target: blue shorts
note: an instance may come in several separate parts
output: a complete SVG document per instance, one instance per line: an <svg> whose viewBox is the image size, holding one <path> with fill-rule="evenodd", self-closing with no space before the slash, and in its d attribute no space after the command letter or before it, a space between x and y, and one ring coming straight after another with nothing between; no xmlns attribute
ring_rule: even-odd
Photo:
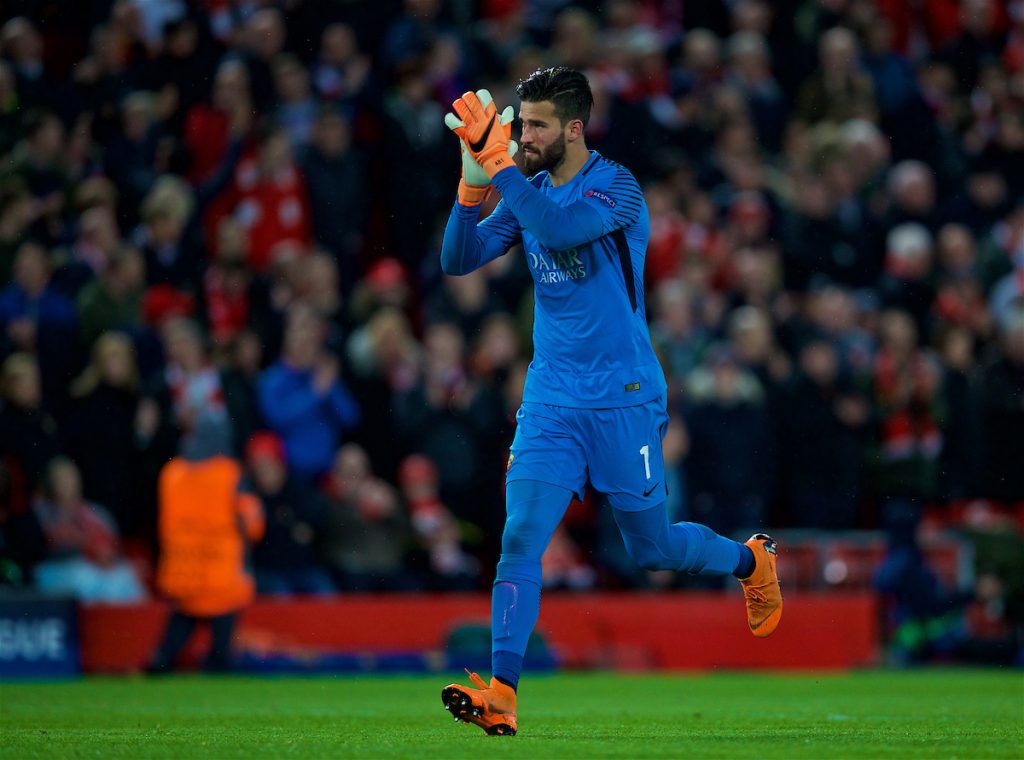
<svg viewBox="0 0 1024 760"><path fill-rule="evenodd" d="M616 508L629 511L643 510L663 502L666 494L662 442L668 423L665 398L660 398L641 405L617 408L595 409L560 407L525 401L516 414L517 426L509 457L507 480L536 480L569 489L581 496L588 482Z"/></svg>

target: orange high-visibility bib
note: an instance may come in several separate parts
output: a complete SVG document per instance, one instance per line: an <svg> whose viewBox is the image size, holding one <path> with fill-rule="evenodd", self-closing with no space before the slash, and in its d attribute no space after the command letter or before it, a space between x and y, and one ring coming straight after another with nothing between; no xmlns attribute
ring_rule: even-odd
<svg viewBox="0 0 1024 760"><path fill-rule="evenodd" d="M159 522L160 556L157 571L157 585L160 591L177 603L184 613L199 616L216 616L237 610L251 602L255 592L253 579L245 567L246 543L262 538L264 527L261 505L255 496L238 493L242 472L238 462L228 457L220 456L194 463L178 457L172 460L162 470L159 480Z"/></svg>

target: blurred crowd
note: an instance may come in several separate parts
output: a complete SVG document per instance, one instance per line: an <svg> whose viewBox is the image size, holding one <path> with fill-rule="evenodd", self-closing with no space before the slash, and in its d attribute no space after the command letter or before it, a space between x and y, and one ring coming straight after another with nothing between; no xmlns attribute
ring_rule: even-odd
<svg viewBox="0 0 1024 760"><path fill-rule="evenodd" d="M456 192L460 155L442 117L462 91L488 86L499 104L514 103L514 83L540 66L565 63L587 72L596 97L586 142L634 171L647 196L652 228L645 278L651 334L668 379L672 420L665 442L671 514L732 534L766 526L832 530L884 527L890 505L919 510L986 500L993 510L1024 511L1024 0L613 0L601 3L558 0L5 0L0 53L0 574L6 583L72 589L84 599L130 599L145 595L155 544L161 473L170 461L226 454L242 463L246 487L261 500L267 527L252 552L257 588L265 593L482 588L501 533L505 460L531 350L532 280L517 249L468 277L445 277L438 262L440 235ZM546 582L555 587L627 586L650 581L630 567L606 510L591 497L571 509L544 559Z"/></svg>

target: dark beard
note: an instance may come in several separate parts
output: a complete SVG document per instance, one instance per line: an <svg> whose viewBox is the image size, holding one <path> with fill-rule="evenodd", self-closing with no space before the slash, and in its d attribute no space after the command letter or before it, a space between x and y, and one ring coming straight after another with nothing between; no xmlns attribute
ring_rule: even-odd
<svg viewBox="0 0 1024 760"><path fill-rule="evenodd" d="M544 171L553 172L561 164L565 157L566 147L565 135L561 135L558 139L539 154L524 151L524 166L529 174L534 174Z"/></svg>

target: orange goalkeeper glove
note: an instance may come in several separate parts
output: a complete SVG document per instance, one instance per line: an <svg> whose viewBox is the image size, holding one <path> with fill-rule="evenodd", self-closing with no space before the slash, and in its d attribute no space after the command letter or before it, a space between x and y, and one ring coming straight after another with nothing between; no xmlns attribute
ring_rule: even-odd
<svg viewBox="0 0 1024 760"><path fill-rule="evenodd" d="M472 206L479 205L484 199L489 191L490 177L472 157L464 140L460 136L460 147L462 159L462 177L459 184L458 197L461 205ZM511 135L511 125L514 118L514 110L510 105L498 116L498 123L502 129L507 140ZM445 124L456 133L465 125L453 112L445 115ZM485 109L489 106L493 109L493 99L487 89L477 90L476 96ZM509 139L507 151L510 158L515 156L519 144Z"/></svg>
<svg viewBox="0 0 1024 760"><path fill-rule="evenodd" d="M460 138L466 147L470 156L482 169L490 180L499 171L514 165L512 157L515 151L510 140L510 128L503 128L502 120L509 109L500 118L488 92L484 90L479 93L467 92L452 104L458 118L455 123L446 122ZM480 94L485 94L486 98L481 99Z"/></svg>

